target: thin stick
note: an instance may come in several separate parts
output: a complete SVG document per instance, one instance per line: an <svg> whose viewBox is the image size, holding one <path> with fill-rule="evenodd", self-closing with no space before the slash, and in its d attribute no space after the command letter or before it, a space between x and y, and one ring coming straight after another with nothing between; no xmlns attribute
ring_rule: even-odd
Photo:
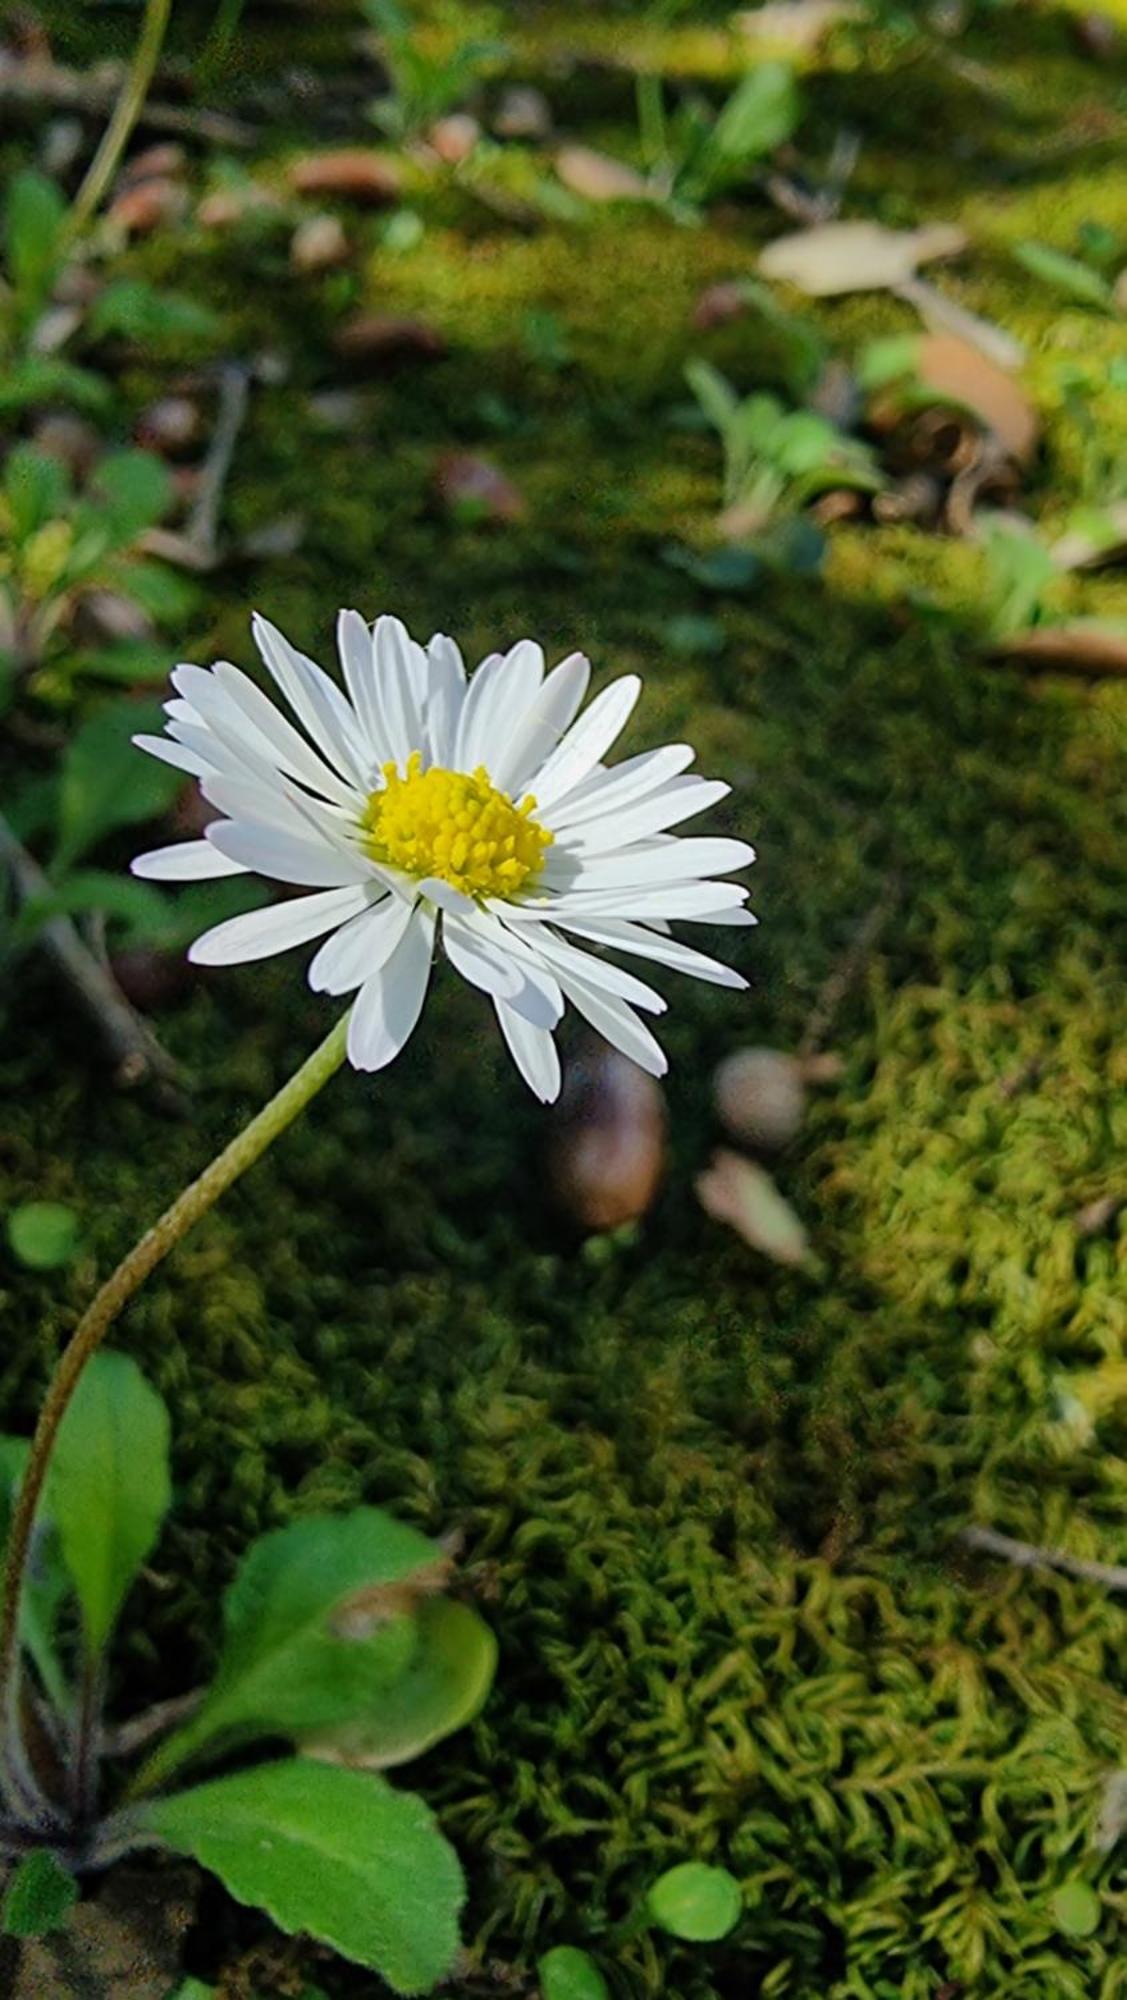
<svg viewBox="0 0 1127 2000"><path fill-rule="evenodd" d="M798 1050L799 1056L811 1056L819 1050L845 997L863 969L890 914L899 898L900 886L896 876L890 876L885 882L880 894L858 925L849 944L822 984L807 1022Z"/></svg>
<svg viewBox="0 0 1127 2000"><path fill-rule="evenodd" d="M0 50L0 103L71 110L78 115L100 119L111 111L121 84L116 79L104 84L100 77L91 77L63 65L29 63ZM136 123L142 128L200 140L207 144L240 149L250 148L258 138L255 129L245 123L217 112L149 101L142 106Z"/></svg>
<svg viewBox="0 0 1127 2000"><path fill-rule="evenodd" d="M1086 1581L1098 1583L1113 1591L1127 1591L1127 1567L1083 1559L1057 1549L1030 1544L1010 1537L988 1527L974 1525L962 1530L959 1539L968 1547L1000 1557L1016 1566L1028 1568L1044 1567L1057 1570Z"/></svg>
<svg viewBox="0 0 1127 2000"><path fill-rule="evenodd" d="M106 130L74 200L65 224L65 233L72 241L80 236L94 214L111 182L145 100L159 57L171 9L171 0L147 0L140 32L124 82Z"/></svg>
<svg viewBox="0 0 1127 2000"><path fill-rule="evenodd" d="M179 1071L146 1022L127 1001L109 970L88 948L72 920L63 914L45 920L36 933L36 942L48 953L95 1024L114 1065L118 1084L127 1088L152 1079L164 1085L168 1104L179 1106L179 1095L174 1088L181 1080ZM50 901L54 891L49 879L0 814L0 854L21 902Z"/></svg>
<svg viewBox="0 0 1127 2000"><path fill-rule="evenodd" d="M19 1624L35 1521L56 1437L84 1370L116 1318L152 1270L240 1176L254 1164L342 1064L347 1050L347 1012L300 1068L143 1235L96 1294L57 1363L37 1423L14 1511L9 1535L0 1618L0 1723L6 1755L20 1739L21 1679Z"/></svg>
<svg viewBox="0 0 1127 2000"><path fill-rule="evenodd" d="M251 371L242 363L226 362L221 369L219 407L210 445L202 470L198 494L186 529L182 534L158 528L149 530L137 545L145 551L200 573L213 569L219 561L218 523L221 501L232 464L235 447L246 416Z"/></svg>

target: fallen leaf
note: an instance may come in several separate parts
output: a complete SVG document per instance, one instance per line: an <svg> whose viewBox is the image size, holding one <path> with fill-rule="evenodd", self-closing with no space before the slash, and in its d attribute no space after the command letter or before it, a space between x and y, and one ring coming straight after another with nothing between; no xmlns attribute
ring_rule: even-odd
<svg viewBox="0 0 1127 2000"><path fill-rule="evenodd" d="M777 1263L796 1268L805 1261L809 1246L806 1228L764 1168L738 1154L724 1150L716 1152L708 1169L696 1179L696 1192L703 1208L712 1218L730 1226L748 1244Z"/></svg>
<svg viewBox="0 0 1127 2000"><path fill-rule="evenodd" d="M551 107L542 92L532 86L512 86L503 92L492 122L493 132L500 138L507 139L542 140L550 134L552 123Z"/></svg>
<svg viewBox="0 0 1127 2000"><path fill-rule="evenodd" d="M801 1067L794 1057L769 1048L754 1047L736 1051L719 1065L713 1077L713 1095L718 1115L729 1133L762 1151L781 1150L799 1133L805 1108L805 1085Z"/></svg>
<svg viewBox="0 0 1127 2000"><path fill-rule="evenodd" d="M856 291L893 289L913 277L920 263L959 254L968 245L965 233L954 224L938 223L907 231L895 231L868 220L830 222L782 236L764 248L757 266L766 277L787 280L811 297L832 296Z"/></svg>
<svg viewBox="0 0 1127 2000"><path fill-rule="evenodd" d="M481 127L479 121L469 113L453 113L435 122L427 134L427 141L433 152L447 165L458 165L470 157L481 137Z"/></svg>
<svg viewBox="0 0 1127 2000"><path fill-rule="evenodd" d="M651 190L643 176L627 164L586 146L570 144L561 147L555 155L555 168L560 179L570 191L592 202L643 201L651 199Z"/></svg>
<svg viewBox="0 0 1127 2000"><path fill-rule="evenodd" d="M219 190L205 197L197 206L194 218L202 227L221 231L236 226L251 216L281 211L283 204L274 193L253 183L247 183L240 187Z"/></svg>
<svg viewBox="0 0 1127 2000"><path fill-rule="evenodd" d="M735 14L732 24L750 40L798 55L807 54L816 50L832 28L840 22L856 19L864 10L854 0L768 0L761 7Z"/></svg>
<svg viewBox="0 0 1127 2000"><path fill-rule="evenodd" d="M990 649L992 656L1002 662L1026 667L1033 670L1049 670L1088 676L1127 675L1127 625L1112 625L1096 620L1076 620L1055 626L1040 626L1017 632L995 642Z"/></svg>
<svg viewBox="0 0 1127 2000"><path fill-rule="evenodd" d="M401 184L398 168L386 155L372 149L358 147L302 156L291 164L288 175L289 184L295 192L304 195L333 195L370 205L388 204L398 199Z"/></svg>
<svg viewBox="0 0 1127 2000"><path fill-rule="evenodd" d="M441 457L435 470L435 488L439 499L452 513L466 518L507 523L521 522L527 515L527 504L522 493L492 461L479 455L462 452L448 452Z"/></svg>
<svg viewBox="0 0 1127 2000"><path fill-rule="evenodd" d="M1041 432L1036 409L1012 375L966 341L946 332L921 335L913 344L910 374L903 389L893 382L876 397L869 412L870 421L878 430L887 430L902 418L908 408L918 409L930 392L941 403L970 412L985 429L993 434L1017 463L1027 464L1035 453Z"/></svg>
<svg viewBox="0 0 1127 2000"><path fill-rule="evenodd" d="M179 220L186 213L189 203L188 193L179 181L167 178L153 178L127 187L115 197L108 211L108 219L129 237L143 236L166 224Z"/></svg>
<svg viewBox="0 0 1127 2000"><path fill-rule="evenodd" d="M355 363L372 361L387 365L413 360L432 360L442 357L448 350L443 336L426 322L410 317L370 313L358 313L345 320L336 330L332 341L335 351L345 359Z"/></svg>
<svg viewBox="0 0 1127 2000"><path fill-rule="evenodd" d="M165 141L150 145L126 161L118 180L119 190L147 180L182 177L186 169L187 157L185 148L176 141Z"/></svg>
<svg viewBox="0 0 1127 2000"><path fill-rule="evenodd" d="M552 1114L547 1159L549 1180L558 1203L584 1231L605 1232L641 1218L653 1203L664 1173L666 1146L666 1108L661 1086L627 1057L596 1040L585 1041L568 1063L560 1100Z"/></svg>
<svg viewBox="0 0 1127 2000"><path fill-rule="evenodd" d="M302 276L334 268L347 261L350 254L350 245L343 226L337 217L329 214L321 214L308 217L298 224L291 241L289 254L291 269Z"/></svg>

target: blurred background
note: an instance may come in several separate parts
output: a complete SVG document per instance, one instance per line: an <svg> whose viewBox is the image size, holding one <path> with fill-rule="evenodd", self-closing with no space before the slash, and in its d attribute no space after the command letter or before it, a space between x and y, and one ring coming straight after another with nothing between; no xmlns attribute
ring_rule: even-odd
<svg viewBox="0 0 1127 2000"><path fill-rule="evenodd" d="M62 1331L136 1233L327 1031L298 956L214 975L187 966L190 937L269 892L236 881L169 891L128 876L132 853L202 829L196 789L129 745L158 720L175 660L253 662L253 607L328 666L339 606L455 634L472 661L525 635L646 683L625 751L684 737L733 788L715 827L755 841L757 930L701 939L741 965L748 995L670 982L664 1087L574 1035L563 1104L545 1113L521 1089L480 996L440 977L409 1051L380 1078L346 1074L135 1303L127 1339L176 1411L178 1513L129 1622L121 1698L155 1700L200 1679L214 1649L211 1606L249 1534L306 1510L370 1500L465 1544L465 1578L500 1637L498 1684L481 1719L414 1769L470 1873L463 1994L535 1991L528 1968L549 1942L613 1949L625 1995L1084 2000L1120 1991L1125 1884L1106 1792L1127 1737L1122 1610L1101 1581L1012 1563L1015 1546L1115 1564L1124 1550L1126 1059L1123 1037L1127 620L1127 14L1038 0L771 0L759 7L217 0L10 6L0 32L0 588L2 1425L25 1429ZM375 1990L207 1890L188 1968L232 1995ZM738 1929L709 1949L615 1930L654 1873L687 1857L724 1862L745 1889ZM123 102L135 115L123 149L103 137Z"/></svg>

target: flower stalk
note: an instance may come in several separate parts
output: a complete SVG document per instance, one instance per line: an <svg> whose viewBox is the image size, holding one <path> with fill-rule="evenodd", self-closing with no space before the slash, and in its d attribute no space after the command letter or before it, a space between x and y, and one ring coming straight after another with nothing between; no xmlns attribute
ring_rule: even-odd
<svg viewBox="0 0 1127 2000"><path fill-rule="evenodd" d="M144 1234L95 1295L57 1363L38 1420L14 1512L7 1553L0 1618L0 1722L3 1728L4 1770L10 1786L18 1767L21 1720L20 1616L35 1522L56 1437L85 1367L101 1345L119 1313L158 1264L292 1122L344 1062L349 1019L347 1012L297 1071Z"/></svg>

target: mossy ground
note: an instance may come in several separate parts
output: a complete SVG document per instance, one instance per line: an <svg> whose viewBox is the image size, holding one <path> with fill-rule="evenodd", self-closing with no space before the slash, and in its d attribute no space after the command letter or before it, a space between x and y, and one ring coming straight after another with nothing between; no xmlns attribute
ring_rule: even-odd
<svg viewBox="0 0 1127 2000"><path fill-rule="evenodd" d="M309 523L299 554L210 587L194 653L247 659L251 602L324 657L337 604L385 605L480 648L526 631L647 679L634 745L687 734L735 786L727 823L757 840L759 932L736 935L750 996L680 987L669 1017L673 1162L665 1195L634 1241L577 1251L544 1207L537 1167L546 1121L521 1092L478 999L442 979L407 1055L380 1079L344 1078L145 1289L121 1334L171 1399L176 1427L177 1515L130 1622L125 1679L133 1697L191 1686L212 1653L215 1595L250 1535L298 1510L375 1499L434 1531L457 1526L502 1649L497 1691L480 1722L409 1774L440 1808L470 1873L468 1995L565 1940L600 1950L623 1995L786 2000L1104 2000L1127 1991L1124 1868L1087 1851L1102 1781L1127 1748L1124 1616L1098 1587L972 1560L956 1541L969 1520L1116 1561L1127 1524L1127 1232L1077 1236L1075 1211L1122 1185L1127 1075L1123 1036L1125 686L1017 678L980 658L982 568L973 550L908 529L837 533L823 581L768 578L744 598L708 598L660 556L670 540L705 542L718 491L715 449L667 424L687 354L706 351L749 387L773 365L752 322L702 337L687 322L702 283L744 271L777 221L755 200L692 229L625 208L517 232L461 194L418 189L419 247L393 255L367 223L361 272L304 285L286 275L284 235L216 244L190 231L144 253L228 313L232 340L284 351L289 379L257 393L229 498L237 531L299 506ZM1127 196L1108 136L1122 138L1127 72L1083 58L1063 15L992 8L957 47L991 82L984 102L965 72L880 35L811 74L803 146L818 160L843 121L863 134L857 205L896 221L956 216L982 246L943 282L1026 338L1049 429L1030 504L1049 520L1090 491L1093 458L1054 391L1061 359L1091 368L1100 454L1127 452L1127 393L1100 385L1122 327L1051 296L1006 256L1022 234L1069 249L1083 220L1127 228ZM29 962L8 1025L0 1201L57 1196L81 1210L86 1251L62 1279L5 1270L4 1425L28 1421L52 1355L100 1272L324 1032L325 1012L291 961L208 980L161 1021L162 1036L200 1082L194 1118L176 1126L108 1089L46 971ZM820 984L891 876L900 900L834 1030L846 1066L780 1171L817 1244L813 1274L777 1273L703 1218L691 1190L710 1143L709 1069L739 1042L796 1043ZM309 413L307 392L336 378L328 332L358 302L428 317L449 337L449 358L371 387L364 419L343 435ZM561 75L550 51L610 32L594 9L522 17L520 73L543 77L563 123L597 143L629 144L630 82L612 70ZM613 1937L657 1871L688 1856L726 1863L745 1885L747 1914L721 1947ZM526 527L458 526L435 513L429 488L436 451L455 442L494 452L529 498ZM1088 1940L1059 1933L1050 1898L1077 1871L1100 1883L1104 1918ZM893 302L843 301L820 316L841 346L908 324ZM722 651L677 657L663 641L672 619L703 611L720 623ZM1063 586L1072 608L1122 615L1121 581ZM546 359L529 310L553 312L566 356ZM286 1992L288 1952L253 1962Z"/></svg>

